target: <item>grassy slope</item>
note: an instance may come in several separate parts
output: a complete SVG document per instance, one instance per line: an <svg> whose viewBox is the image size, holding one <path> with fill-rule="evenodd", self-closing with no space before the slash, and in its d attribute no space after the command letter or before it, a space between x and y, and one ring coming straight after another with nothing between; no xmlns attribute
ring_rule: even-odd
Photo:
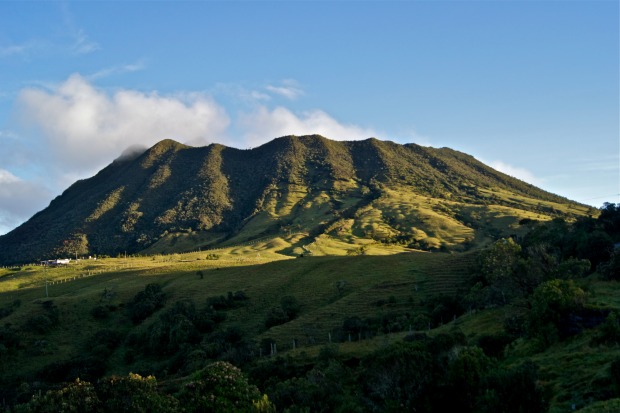
<svg viewBox="0 0 620 413"><path fill-rule="evenodd" d="M112 258L93 261L86 260L65 268L43 270L39 267L25 267L18 271L0 269L0 307L5 307L18 298L21 302L20 308L1 321L22 326L28 318L44 312L40 304L45 299L45 279L50 297L60 312L60 325L44 336L25 333L27 347L42 338L48 341L47 353L26 359L18 358L3 364L4 374L19 366L21 372L33 371L54 360L65 359L77 354L86 339L109 324L128 332L133 327L119 311L107 321L96 321L89 313L96 305L126 303L147 284L153 282L161 283L170 297L168 306L183 298L190 298L203 307L206 297L242 290L250 297L248 305L230 312L226 323L237 325L257 340L271 338L277 341L281 350L288 348L294 337L301 346L328 342L328 332L348 317L374 315L387 311L415 311L424 297L441 292L453 292L458 278L471 260L468 256L414 252L393 254L399 250L383 249L388 255L351 257L328 256L288 259L262 244L218 250L219 260L206 260L207 252L138 258ZM267 313L284 295L294 295L302 307L300 318L264 332L264 321ZM371 304L394 295L397 301L386 308ZM347 282L342 295L338 294L335 283L341 279ZM115 293L113 300L101 299L105 288ZM127 368L120 363L112 370L117 372ZM204 280L196 275L197 270L204 271ZM154 314L141 328L147 327Z"/></svg>
<svg viewBox="0 0 620 413"><path fill-rule="evenodd" d="M82 261L69 267L45 270L26 267L18 270L0 269L0 308L19 298L21 306L1 322L21 325L34 314L43 312L40 303L45 300L45 280L56 283L48 285L49 297L60 310L60 325L44 336L25 332L26 349L34 348L36 342L43 339L48 343L44 351L25 357L10 357L2 363L2 375L9 378L16 372L27 375L52 362L76 356L94 333L110 326L127 333L134 328L120 310L104 321L96 321L89 311L100 303L125 304L148 283L159 282L170 297L167 308L180 299L189 298L202 306L206 297L242 290L251 298L246 306L230 311L225 325L237 325L257 341L267 338L277 341L279 350L300 358L315 354L329 339L328 333L350 316L376 316L387 312L412 313L419 311L424 300L439 295L455 293L473 261L475 255L414 252L403 253L376 243L370 251L386 255L358 256L319 256L290 259L276 252L285 242L277 243L273 241L218 250L219 260L206 260L208 252L166 255L137 258L112 258L94 261ZM528 357L540 365L544 385L553 395L551 412L567 411L574 402L579 408L587 404L597 381L606 378L610 363L620 356L618 347L590 347L591 332L586 332L541 352L518 343L508 351L505 365L516 364ZM459 327L473 344L480 335L501 331L506 309L499 309L464 315L442 327L432 330L431 334L455 327ZM285 295L294 295L301 304L301 315L291 322L265 330L263 325L267 312ZM617 283L592 280L588 284L594 304L620 308L620 287ZM368 353L389 342L399 339L407 333L395 334L339 344L341 354L354 356ZM108 374L125 373L132 368L123 362L124 345L110 357ZM101 299L104 288L116 293L111 300ZM347 282L341 295L334 284L341 279ZM157 317L157 312L137 328L144 329ZM325 240L326 245L337 246L336 241ZM198 270L204 271L204 280L195 274ZM293 339L297 342L298 349L292 351ZM378 306L374 304L381 300L388 303Z"/></svg>

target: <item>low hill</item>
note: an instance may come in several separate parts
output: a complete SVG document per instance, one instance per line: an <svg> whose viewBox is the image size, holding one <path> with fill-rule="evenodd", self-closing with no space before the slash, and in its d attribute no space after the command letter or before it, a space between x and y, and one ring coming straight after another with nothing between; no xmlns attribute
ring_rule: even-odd
<svg viewBox="0 0 620 413"><path fill-rule="evenodd" d="M317 248L317 240L327 237L338 242L338 253L353 251L373 241L426 250L438 249L462 251L519 231L518 222L523 219L546 220L555 217L569 218L588 214L588 208L542 190L492 169L470 156L447 148L435 149L412 144L402 145L372 138L364 141L339 142L315 135L282 137L250 150L241 150L214 144L204 147L189 147L170 140L161 141L137 157L119 158L91 178L78 181L24 224L0 238L0 264L23 263L61 256L116 255L120 253L141 253L181 252L243 243L259 239L272 238L282 244L281 253L287 255L334 253Z"/></svg>

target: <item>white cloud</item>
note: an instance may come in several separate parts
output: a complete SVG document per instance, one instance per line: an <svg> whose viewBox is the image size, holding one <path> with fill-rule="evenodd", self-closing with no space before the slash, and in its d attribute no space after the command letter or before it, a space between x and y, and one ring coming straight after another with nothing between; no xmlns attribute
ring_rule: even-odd
<svg viewBox="0 0 620 413"><path fill-rule="evenodd" d="M288 135L299 135L318 134L334 140L355 140L364 139L378 135L373 129L364 128L351 124L342 124L323 111L319 110L306 111L298 115L283 107L277 107L271 111L264 106L259 106L253 112L241 114L238 120L239 125L243 131L243 136L247 144L254 146L264 143L276 137Z"/></svg>
<svg viewBox="0 0 620 413"><path fill-rule="evenodd" d="M19 114L24 123L38 129L49 154L67 170L92 172L116 157L125 148L134 144L150 146L164 138L171 138L182 142L208 139L222 134L230 122L224 110L204 94L179 94L171 96L162 96L156 92L146 93L130 90L119 90L111 94L96 88L80 75L76 74L51 91L38 88L29 88L21 91L18 96Z"/></svg>
<svg viewBox="0 0 620 413"><path fill-rule="evenodd" d="M234 100L233 101L248 105L253 105L261 101L268 101L272 98L269 94L253 89L249 89L242 85L235 83L217 83L212 91L214 95Z"/></svg>
<svg viewBox="0 0 620 413"><path fill-rule="evenodd" d="M3 169L0 169L0 184L7 184L17 182L19 181L19 178L18 178L14 175L8 171Z"/></svg>
<svg viewBox="0 0 620 413"><path fill-rule="evenodd" d="M34 54L40 54L47 50L51 47L51 44L47 41L39 39L32 39L19 44L12 44L4 45L0 46L0 58L20 57L27 58Z"/></svg>
<svg viewBox="0 0 620 413"><path fill-rule="evenodd" d="M295 80L287 79L282 81L282 85L277 86L273 85L269 85L264 88L273 94L279 95L288 99L293 100L303 95L303 91Z"/></svg>
<svg viewBox="0 0 620 413"><path fill-rule="evenodd" d="M98 79L105 78L110 76L139 71L144 70L146 66L143 62L137 62L137 63L122 65L105 68L85 77L87 80L92 81Z"/></svg>
<svg viewBox="0 0 620 413"><path fill-rule="evenodd" d="M70 49L73 53L78 54L85 54L100 50L100 46L95 42L90 40L83 30L79 28L74 34L74 40L73 44Z"/></svg>
<svg viewBox="0 0 620 413"><path fill-rule="evenodd" d="M543 183L542 179L536 177L533 173L526 169L509 165L502 161L494 161L486 164L493 168L508 175L521 180L528 183L539 186Z"/></svg>
<svg viewBox="0 0 620 413"><path fill-rule="evenodd" d="M51 194L43 185L23 180L4 169L0 169L0 234L4 234L23 222L36 212L44 208L49 201Z"/></svg>
<svg viewBox="0 0 620 413"><path fill-rule="evenodd" d="M16 55L20 55L25 54L29 47L29 45L25 44L21 45L14 45L0 46L0 57L6 57Z"/></svg>

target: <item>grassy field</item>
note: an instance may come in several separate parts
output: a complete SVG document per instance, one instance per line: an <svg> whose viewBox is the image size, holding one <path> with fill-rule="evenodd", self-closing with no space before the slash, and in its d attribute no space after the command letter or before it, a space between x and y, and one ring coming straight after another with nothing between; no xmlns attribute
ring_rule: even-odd
<svg viewBox="0 0 620 413"><path fill-rule="evenodd" d="M20 306L2 321L16 326L24 325L36 315L45 313L42 303L51 300L58 310L59 324L47 334L27 333L25 337L29 347L45 339L45 348L32 357L7 360L2 366L5 374L19 367L20 374L31 372L55 360L74 357L96 332L111 325L126 333L134 328L123 312L123 307L149 283L159 283L168 296L167 309L179 300L190 299L202 307L207 297L225 295L230 291L242 291L249 297L248 304L229 312L226 324L236 326L257 341L267 338L276 341L281 352L290 349L295 339L298 347L309 347L328 343L330 331L352 316L369 317L391 312L412 314L420 310L424 299L433 295L454 293L466 274L473 256L405 251L399 248L374 246L368 250L383 255L349 256L309 256L293 259L274 252L283 245L273 241L212 251L143 257L109 258L74 262L67 267L51 268L32 266L0 270L0 308L6 308L19 299ZM282 296L294 296L302 306L299 318L285 324L266 329L264 323L269 310L277 305ZM91 314L92 309L103 304L117 309L107 321L95 320ZM320 239L315 242L316 248L328 252L338 247L337 241ZM122 364L121 349L110 366L111 372L121 373L128 367ZM146 329L157 317L157 312L137 328Z"/></svg>

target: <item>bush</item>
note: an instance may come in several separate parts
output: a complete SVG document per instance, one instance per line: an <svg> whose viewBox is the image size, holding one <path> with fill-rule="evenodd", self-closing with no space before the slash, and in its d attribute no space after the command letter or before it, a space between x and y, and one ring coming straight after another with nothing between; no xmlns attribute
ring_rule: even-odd
<svg viewBox="0 0 620 413"><path fill-rule="evenodd" d="M607 317L605 321L598 329L598 332L592 340L592 344L597 345L603 344L608 345L614 345L620 343L620 314L616 311L612 311Z"/></svg>
<svg viewBox="0 0 620 413"><path fill-rule="evenodd" d="M130 317L134 324L137 324L141 322L157 310L163 307L166 301L166 295L162 290L160 285L155 283L147 285L144 290L136 294L128 306L128 312Z"/></svg>
<svg viewBox="0 0 620 413"><path fill-rule="evenodd" d="M179 400L187 413L212 412L218 413L239 412L254 412L254 403L262 401L261 406L264 411L270 411L270 403L262 397L257 387L249 384L246 378L238 368L226 362L217 362L209 365L195 374L194 380L184 386L179 394Z"/></svg>
<svg viewBox="0 0 620 413"><path fill-rule="evenodd" d="M85 412L102 413L101 406L101 402L96 393L94 387L91 383L76 379L75 381L59 390L52 390L48 391L43 395L33 396L31 401L17 406L15 411L18 413L54 413Z"/></svg>
<svg viewBox="0 0 620 413"><path fill-rule="evenodd" d="M292 320L298 316L301 308L300 304L294 296L283 296L280 302L280 306L272 308L268 314L265 323L266 328L270 328L274 326L280 325Z"/></svg>
<svg viewBox="0 0 620 413"><path fill-rule="evenodd" d="M115 376L107 378L101 381L98 386L98 393L103 403L103 408L105 412L126 413L173 413L179 411L179 404L177 400L171 396L160 394L157 388L157 382L154 376L143 377L137 374L130 373L127 377L119 377Z"/></svg>
<svg viewBox="0 0 620 413"><path fill-rule="evenodd" d="M520 413L524 412L533 413L540 413L547 412L548 404L545 400L542 389L537 385L538 375L538 367L532 363L526 363L516 368L507 370L498 370L486 376L481 387L487 389L479 395L477 403L477 411L484 413Z"/></svg>

